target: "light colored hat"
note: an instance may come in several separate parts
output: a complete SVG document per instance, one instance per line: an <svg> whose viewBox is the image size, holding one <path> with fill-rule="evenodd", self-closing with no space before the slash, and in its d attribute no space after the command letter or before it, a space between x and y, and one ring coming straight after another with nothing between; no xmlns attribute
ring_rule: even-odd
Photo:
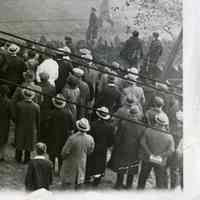
<svg viewBox="0 0 200 200"><path fill-rule="evenodd" d="M164 91L168 91L169 89L167 85L165 84L156 82L156 88Z"/></svg>
<svg viewBox="0 0 200 200"><path fill-rule="evenodd" d="M179 122L183 122L183 113L180 109L180 111L176 112L176 118Z"/></svg>
<svg viewBox="0 0 200 200"><path fill-rule="evenodd" d="M89 121L85 118L81 118L83 119L78 120L76 123L77 128L81 131L86 132L88 132L90 130L90 126Z"/></svg>
<svg viewBox="0 0 200 200"><path fill-rule="evenodd" d="M138 77L137 75L131 74L133 73L138 74L138 70L135 68L133 67L127 71L131 73L129 73L124 77L127 78L131 80L136 81Z"/></svg>
<svg viewBox="0 0 200 200"><path fill-rule="evenodd" d="M24 99L28 100L32 100L35 96L36 95L34 91L26 89L22 89L22 94L24 98Z"/></svg>
<svg viewBox="0 0 200 200"><path fill-rule="evenodd" d="M81 49L79 50L81 54L90 55L91 55L91 51L85 48L83 49Z"/></svg>
<svg viewBox="0 0 200 200"><path fill-rule="evenodd" d="M112 65L113 67L117 69L121 68L120 67L120 64L118 62L114 61L113 60Z"/></svg>
<svg viewBox="0 0 200 200"><path fill-rule="evenodd" d="M67 53L71 53L71 49L67 46L66 46L62 48L60 48L57 50L63 51ZM64 55L63 58L67 60L70 60L70 57L68 55ZM65 54L62 52L58 52L58 54Z"/></svg>
<svg viewBox="0 0 200 200"><path fill-rule="evenodd" d="M93 60L93 58L91 54L85 54L80 57L85 58L90 60Z"/></svg>
<svg viewBox="0 0 200 200"><path fill-rule="evenodd" d="M57 96L53 98L52 97L52 102L55 107L60 109L65 107L66 103L64 96L61 94L57 94Z"/></svg>
<svg viewBox="0 0 200 200"><path fill-rule="evenodd" d="M82 69L78 68L73 68L73 72L75 76L80 77L82 77L84 75L84 71Z"/></svg>
<svg viewBox="0 0 200 200"><path fill-rule="evenodd" d="M156 115L155 118L156 123L157 123L161 125L165 126L169 124L169 120L166 114L164 113L160 113Z"/></svg>
<svg viewBox="0 0 200 200"><path fill-rule="evenodd" d="M111 117L109 113L109 109L105 107L100 107L102 108L98 108L96 112L97 116L101 118L102 119L107 120L111 118L109 117Z"/></svg>
<svg viewBox="0 0 200 200"><path fill-rule="evenodd" d="M8 50L8 53L12 54L16 54L20 51L20 47L15 44L11 44L8 48L7 52Z"/></svg>

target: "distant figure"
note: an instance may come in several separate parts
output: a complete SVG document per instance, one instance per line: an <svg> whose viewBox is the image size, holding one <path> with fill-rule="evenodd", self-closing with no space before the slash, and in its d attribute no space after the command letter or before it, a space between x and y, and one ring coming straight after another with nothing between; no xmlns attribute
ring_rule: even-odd
<svg viewBox="0 0 200 200"><path fill-rule="evenodd" d="M29 162L27 171L25 179L25 184L26 190L30 191L34 191L43 188L49 190L49 188L52 183L53 176L52 171L52 163L48 160L47 160L45 155L46 153L47 148L45 144L43 143L37 143L35 146L36 153L37 155Z"/></svg>
<svg viewBox="0 0 200 200"><path fill-rule="evenodd" d="M155 78L155 77L158 72L156 72L160 69L157 66L158 61L163 52L163 48L160 40L159 39L159 33L155 32L153 34L153 40L149 48L149 51L147 55L148 69L148 71L151 77L154 78Z"/></svg>
<svg viewBox="0 0 200 200"><path fill-rule="evenodd" d="M129 67L133 67L138 68L140 62L143 57L143 50L142 43L139 38L139 33L138 31L134 31L132 35L126 42L121 52L120 53L121 58L125 60L129 65Z"/></svg>
<svg viewBox="0 0 200 200"><path fill-rule="evenodd" d="M91 41L97 39L98 35L98 18L96 14L96 10L97 9L93 8L92 7L90 16L89 21L89 26L87 32L86 40L89 41Z"/></svg>

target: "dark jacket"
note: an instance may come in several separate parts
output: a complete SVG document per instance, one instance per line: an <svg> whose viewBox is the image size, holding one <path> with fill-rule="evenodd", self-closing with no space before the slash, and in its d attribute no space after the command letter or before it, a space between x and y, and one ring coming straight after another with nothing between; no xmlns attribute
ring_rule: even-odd
<svg viewBox="0 0 200 200"><path fill-rule="evenodd" d="M35 144L37 140L37 136L39 132L40 113L40 109L39 105L33 102L24 100L22 101L21 101L16 104L15 117L15 122L16 126L15 131L16 149L21 150L23 150L32 151Z"/></svg>
<svg viewBox="0 0 200 200"><path fill-rule="evenodd" d="M0 97L0 147L5 144L6 144L8 140L9 130L11 115L11 110L10 103L9 99Z"/></svg>
<svg viewBox="0 0 200 200"><path fill-rule="evenodd" d="M55 82L56 88L56 92L58 93L62 92L61 91L64 87L66 83L67 77L68 77L70 72L72 73L73 66L72 65L72 64L63 59L61 60L62 59L58 60L57 61L57 62L59 66L59 74L58 78Z"/></svg>
<svg viewBox="0 0 200 200"><path fill-rule="evenodd" d="M52 183L53 176L52 173L52 164L50 161L43 158L39 158L41 157L39 155L37 159L37 157L32 160L29 162L27 171L25 179L25 186L27 190L32 191L39 190L37 189L44 188L48 190L49 190L49 187Z"/></svg>
<svg viewBox="0 0 200 200"><path fill-rule="evenodd" d="M115 136L115 143L110 162L110 166L112 170L118 173L119 172L126 172L127 168L128 169L130 173L131 171L134 173L138 172L133 170L137 169L137 168L140 145L140 140L144 133L145 129L143 126L126 121L121 121L117 132ZM136 165L136 168L132 166Z"/></svg>
<svg viewBox="0 0 200 200"><path fill-rule="evenodd" d="M106 166L106 162L107 148L112 146L114 142L114 128L108 121L102 120L96 120L98 121L94 121L91 125L91 129L89 133L94 139L95 145L95 147L93 152L89 157L88 155L87 166L87 171L86 175L87 177L98 174L102 174L105 172Z"/></svg>
<svg viewBox="0 0 200 200"><path fill-rule="evenodd" d="M72 130L73 126L72 116L70 114L66 109L60 109L54 108L50 113L50 118L48 121L48 135L47 142L48 150L49 154L53 154L59 156L60 156L61 151L63 146L64 146L65 142L68 138L70 135L70 131Z"/></svg>
<svg viewBox="0 0 200 200"><path fill-rule="evenodd" d="M108 84L102 91L97 98L96 103L96 107L99 107L104 106L108 108L111 112L115 112L120 107L121 103L121 94L117 86L113 84Z"/></svg>

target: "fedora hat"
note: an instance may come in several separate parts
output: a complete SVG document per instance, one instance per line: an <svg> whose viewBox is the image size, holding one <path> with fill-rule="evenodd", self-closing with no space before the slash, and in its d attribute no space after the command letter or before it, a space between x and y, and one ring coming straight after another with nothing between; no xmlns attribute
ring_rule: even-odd
<svg viewBox="0 0 200 200"><path fill-rule="evenodd" d="M35 96L35 92L27 89L23 89L22 92L22 96L23 94L24 99L28 100L32 100Z"/></svg>
<svg viewBox="0 0 200 200"><path fill-rule="evenodd" d="M109 109L105 107L100 107L102 108L98 108L96 112L97 116L101 118L102 119L107 120L111 118L109 117L111 117L109 113Z"/></svg>
<svg viewBox="0 0 200 200"><path fill-rule="evenodd" d="M8 53L12 54L16 54L20 51L20 47L15 44L11 44L8 48L7 52L8 50Z"/></svg>
<svg viewBox="0 0 200 200"><path fill-rule="evenodd" d="M84 75L84 71L82 69L78 68L73 68L73 72L75 76L80 78L81 77Z"/></svg>
<svg viewBox="0 0 200 200"><path fill-rule="evenodd" d="M78 129L79 130L84 132L88 132L90 130L90 126L89 121L85 118L83 118L81 119L77 121L76 120L76 125Z"/></svg>
<svg viewBox="0 0 200 200"><path fill-rule="evenodd" d="M54 96L52 99L52 102L55 107L60 109L65 107L66 103L64 96L61 94L57 94L55 98Z"/></svg>
<svg viewBox="0 0 200 200"><path fill-rule="evenodd" d="M160 113L156 115L155 118L155 122L160 125L167 126L165 125L169 125L169 120L166 114L162 113Z"/></svg>

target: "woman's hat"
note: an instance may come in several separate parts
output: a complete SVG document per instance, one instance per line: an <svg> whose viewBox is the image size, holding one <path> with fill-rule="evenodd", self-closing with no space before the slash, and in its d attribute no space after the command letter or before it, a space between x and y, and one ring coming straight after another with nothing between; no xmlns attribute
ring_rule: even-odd
<svg viewBox="0 0 200 200"><path fill-rule="evenodd" d="M109 113L109 109L105 107L100 107L102 108L98 108L96 112L97 116L101 118L102 119L107 120L111 118L109 117L111 117Z"/></svg>
<svg viewBox="0 0 200 200"><path fill-rule="evenodd" d="M73 68L73 72L75 76L80 78L81 77L84 75L84 71L82 69L78 68Z"/></svg>
<svg viewBox="0 0 200 200"><path fill-rule="evenodd" d="M85 118L83 118L81 119L77 121L76 120L76 125L78 129L79 130L84 132L88 132L90 130L90 126L89 121Z"/></svg>
<svg viewBox="0 0 200 200"><path fill-rule="evenodd" d="M22 94L24 98L24 99L28 100L32 100L35 96L36 95L34 91L26 89L22 89Z"/></svg>
<svg viewBox="0 0 200 200"><path fill-rule="evenodd" d="M57 94L57 96L53 98L52 97L52 102L55 107L60 109L65 107L66 103L64 96L61 94Z"/></svg>
<svg viewBox="0 0 200 200"><path fill-rule="evenodd" d="M8 48L7 52L8 50L8 53L12 54L16 54L20 51L20 47L15 44L11 44Z"/></svg>
<svg viewBox="0 0 200 200"><path fill-rule="evenodd" d="M156 115L155 118L155 122L159 124L164 126L169 125L169 120L166 114L162 113L160 113Z"/></svg>

